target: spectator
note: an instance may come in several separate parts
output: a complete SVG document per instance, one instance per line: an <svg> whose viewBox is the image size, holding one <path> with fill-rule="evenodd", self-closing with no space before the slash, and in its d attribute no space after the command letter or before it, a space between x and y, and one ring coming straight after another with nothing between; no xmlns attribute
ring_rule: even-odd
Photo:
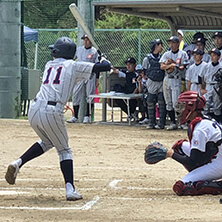
<svg viewBox="0 0 222 222"><path fill-rule="evenodd" d="M148 97L147 101L148 105L149 123L148 128L151 129L164 129L166 121L166 106L163 94L163 81L165 73L164 71L160 69L160 64L159 62L161 57L160 53L162 52L162 47L163 45L161 40L159 39L155 39L150 42L150 45L151 53L146 56L143 61L143 67L148 78L147 83L146 82L148 93ZM156 125L156 104L158 101L159 109L159 123L160 124Z"/></svg>
<svg viewBox="0 0 222 222"><path fill-rule="evenodd" d="M215 32L213 36L214 41L216 46L220 51L221 53L221 57L222 55L222 32ZM222 61L222 57L220 59L220 63Z"/></svg>
<svg viewBox="0 0 222 222"><path fill-rule="evenodd" d="M222 68L221 68L215 73L214 78L215 84L211 90L207 93L208 95L206 106L206 110L209 110L208 111L207 115L209 115L217 121L217 122L222 123ZM212 113L210 110L209 111L211 101L213 101Z"/></svg>
<svg viewBox="0 0 222 222"><path fill-rule="evenodd" d="M138 106L142 116L140 120L139 119L139 124L144 124L148 123L148 112L146 100L147 100L147 89L146 85L147 77L144 73L144 71L142 67L142 65L138 64L135 69L137 74L137 79L136 77L137 83L137 87L134 92L135 93L141 93L143 94L143 98L137 100Z"/></svg>
<svg viewBox="0 0 222 222"><path fill-rule="evenodd" d="M203 54L204 54L203 50L195 48L193 52L193 58L195 62L195 63L188 68L186 72L187 90L188 91L196 91L200 94L198 95L202 95L201 90L201 77L206 70L207 63L203 61L202 62Z"/></svg>
<svg viewBox="0 0 222 222"><path fill-rule="evenodd" d="M184 35L183 31L182 30L178 30L177 33L177 35L179 39L180 45L179 44L179 49L183 50L185 50L183 49L187 47L187 43L185 43L183 39Z"/></svg>
<svg viewBox="0 0 222 222"><path fill-rule="evenodd" d="M87 108L83 121L83 123L89 123L89 105L88 96L92 94L95 94L95 90L98 86L99 84L99 80L98 78L97 80L95 75L91 80L83 81L78 82L75 86L73 90L73 95L72 99L74 112L74 116L70 119L67 120L68 123L74 123L79 122L78 118L80 103L84 95L84 91L85 89L84 85L86 85L87 104ZM75 59L77 58L79 62L90 62L94 63L98 62L98 55L97 50L93 47L91 42L86 34L82 36L83 43L84 45L80 47L78 47L76 52ZM92 106L91 109L93 109L94 104L92 102Z"/></svg>
<svg viewBox="0 0 222 222"><path fill-rule="evenodd" d="M171 49L171 51L169 51L165 52L159 61L161 65L160 68L165 71L165 75L163 83L163 91L166 104L166 109L170 118L171 124L170 122L170 126L166 129L170 130L174 130L177 129L174 107L178 97L180 95L181 91L181 76L186 74L185 73L186 67L188 64L188 56L186 52L182 50L179 50L179 38L176 36L171 36L168 42ZM169 59L175 61L169 64L167 62L168 58ZM172 68L172 72L168 70Z"/></svg>
<svg viewBox="0 0 222 222"><path fill-rule="evenodd" d="M118 70L120 69L113 68L113 73L118 75L121 78L126 78L126 83L123 92L127 94L129 94L134 93L134 92L136 88L136 80L137 74L135 70L136 65L136 61L135 58L131 57L129 57L125 62L127 71L125 72ZM136 117L135 112L137 104L137 100L135 99L131 99L129 102L130 112L130 116L127 117L135 120L136 121L137 119L137 115ZM127 107L126 103L122 100L118 99L120 100L115 100L116 104L128 115Z"/></svg>

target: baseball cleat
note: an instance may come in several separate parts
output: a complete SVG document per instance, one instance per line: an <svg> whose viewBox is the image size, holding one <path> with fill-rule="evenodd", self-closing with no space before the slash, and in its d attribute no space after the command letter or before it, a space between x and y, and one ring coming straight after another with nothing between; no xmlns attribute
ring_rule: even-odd
<svg viewBox="0 0 222 222"><path fill-rule="evenodd" d="M77 200L82 199L82 195L81 195L76 191L70 191L72 192L67 192L66 195L66 200L69 201L73 201Z"/></svg>
<svg viewBox="0 0 222 222"><path fill-rule="evenodd" d="M78 123L78 118L74 117L71 118L66 121L69 123Z"/></svg>
<svg viewBox="0 0 222 222"><path fill-rule="evenodd" d="M89 117L87 116L85 116L83 120L83 123L86 124L90 122Z"/></svg>
<svg viewBox="0 0 222 222"><path fill-rule="evenodd" d="M12 185L16 183L15 182L17 175L19 171L19 166L17 162L15 161L13 161L8 167L7 171L5 175L5 178L8 183Z"/></svg>
<svg viewBox="0 0 222 222"><path fill-rule="evenodd" d="M167 130L177 130L177 125L173 123L172 122L168 128L167 126Z"/></svg>
<svg viewBox="0 0 222 222"><path fill-rule="evenodd" d="M145 120L139 121L139 124L146 124L150 121L146 118L143 119Z"/></svg>

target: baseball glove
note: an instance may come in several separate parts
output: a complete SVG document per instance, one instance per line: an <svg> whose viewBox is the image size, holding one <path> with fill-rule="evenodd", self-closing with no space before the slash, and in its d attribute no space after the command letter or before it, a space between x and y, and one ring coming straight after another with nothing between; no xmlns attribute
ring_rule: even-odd
<svg viewBox="0 0 222 222"><path fill-rule="evenodd" d="M160 161L165 159L166 157L166 153L168 149L162 147L162 146L159 142L155 142L147 146L145 150L144 159L147 164L154 164Z"/></svg>
<svg viewBox="0 0 222 222"><path fill-rule="evenodd" d="M165 65L169 65L173 63L176 64L176 62L174 60L170 59L166 59L166 61L164 63ZM166 72L169 74L173 72L176 67L173 67L166 69Z"/></svg>

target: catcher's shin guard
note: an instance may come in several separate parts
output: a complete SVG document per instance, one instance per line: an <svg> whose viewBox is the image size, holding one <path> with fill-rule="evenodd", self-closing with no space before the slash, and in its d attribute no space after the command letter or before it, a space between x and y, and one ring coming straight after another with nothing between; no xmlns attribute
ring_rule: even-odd
<svg viewBox="0 0 222 222"><path fill-rule="evenodd" d="M214 195L221 194L222 192L222 181L199 181L195 182L183 183L182 181L178 181L174 184L173 189L174 191L177 195L182 196L190 195L192 196L197 195L210 194Z"/></svg>
<svg viewBox="0 0 222 222"><path fill-rule="evenodd" d="M150 94L149 93L147 102L148 106L149 120L149 125L155 126L156 122L156 113L155 109L156 101L156 95L154 94Z"/></svg>
<svg viewBox="0 0 222 222"><path fill-rule="evenodd" d="M159 113L159 125L161 126L165 126L166 124L166 113L167 115L166 110L166 106L164 98L162 91L161 93L158 93L158 97Z"/></svg>

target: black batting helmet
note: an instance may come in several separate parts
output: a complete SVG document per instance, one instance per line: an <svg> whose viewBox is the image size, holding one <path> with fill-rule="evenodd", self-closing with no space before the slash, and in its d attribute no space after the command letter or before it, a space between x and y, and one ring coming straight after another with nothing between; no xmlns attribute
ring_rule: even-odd
<svg viewBox="0 0 222 222"><path fill-rule="evenodd" d="M67 37L61 37L57 39L54 45L49 45L49 49L51 50L51 55L56 58L73 59L76 51L76 46L75 42L71 39Z"/></svg>

